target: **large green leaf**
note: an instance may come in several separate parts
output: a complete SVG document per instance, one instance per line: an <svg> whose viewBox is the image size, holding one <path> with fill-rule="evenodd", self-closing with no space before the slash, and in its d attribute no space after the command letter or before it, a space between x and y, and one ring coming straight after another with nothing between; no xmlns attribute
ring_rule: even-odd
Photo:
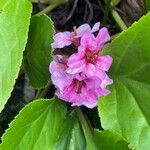
<svg viewBox="0 0 150 150"><path fill-rule="evenodd" d="M138 22L133 25L129 29L125 31L121 34L112 42L104 53L113 56L113 64L112 68L110 72L111 78L113 78L114 82L110 89L111 93L110 95L101 99L99 103L99 112L101 119L102 125L104 129L111 129L116 131L122 135L127 141L131 143L130 146L139 150L149 150L150 146L150 141L149 143L150 135L150 36L150 14L146 14L148 15L144 17Z"/></svg>
<svg viewBox="0 0 150 150"><path fill-rule="evenodd" d="M62 102L57 100L45 100L41 99L33 102L27 105L19 114L16 118L10 125L10 127L6 132L2 138L2 144L0 145L0 149L3 150L13 150L11 149L18 150L46 150L59 149L64 150L68 149L73 150L80 150L84 149L85 145L85 141L83 132L78 121L75 117L74 113L70 114L67 113L66 105Z"/></svg>
<svg viewBox="0 0 150 150"><path fill-rule="evenodd" d="M112 131L103 131L95 130L94 133L94 137L95 143L96 143L99 150L129 150L128 145L124 139L118 134Z"/></svg>
<svg viewBox="0 0 150 150"><path fill-rule="evenodd" d="M45 15L41 15L43 16L35 16L31 18L31 22L30 26L29 35L27 46L27 49L25 55L25 68L29 77L31 85L35 88L40 88L45 87L50 79L49 66L51 58L51 49L52 51L51 45L54 33L54 28L53 23L49 17Z"/></svg>
<svg viewBox="0 0 150 150"><path fill-rule="evenodd" d="M31 5L29 1L27 0L0 0L0 111L2 110L6 101L10 96L11 91L12 91L15 80L17 77L20 66L22 61L22 57L23 51L24 50L27 39L27 35L28 31L29 23L31 12Z"/></svg>

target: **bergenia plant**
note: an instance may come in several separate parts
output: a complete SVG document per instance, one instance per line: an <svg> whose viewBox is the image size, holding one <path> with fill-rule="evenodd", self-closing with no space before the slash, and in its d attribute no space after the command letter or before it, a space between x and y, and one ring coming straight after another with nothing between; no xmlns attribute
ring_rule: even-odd
<svg viewBox="0 0 150 150"><path fill-rule="evenodd" d="M132 149L137 150L150 150L150 143L150 76L150 27L149 0L145 1L122 1L114 0L106 1L99 0L95 1L87 0L83 1L59 0L38 0L0 0L0 104L0 138L1 136L0 150L128 150Z"/></svg>

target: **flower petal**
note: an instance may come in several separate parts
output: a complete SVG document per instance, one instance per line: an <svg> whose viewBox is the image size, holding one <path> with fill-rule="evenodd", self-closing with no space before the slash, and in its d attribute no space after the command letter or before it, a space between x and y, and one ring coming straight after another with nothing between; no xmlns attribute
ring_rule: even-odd
<svg viewBox="0 0 150 150"><path fill-rule="evenodd" d="M63 89L65 88L71 84L72 80L71 76L66 73L62 71L58 71L60 72L55 72L51 75L51 79L56 88L57 88L61 91L65 90Z"/></svg>
<svg viewBox="0 0 150 150"><path fill-rule="evenodd" d="M83 105L89 108L93 108L96 107L98 98L98 96L95 92L95 88L94 90L88 90L83 88L83 92L82 90L83 96L81 96L85 98L82 100L82 105Z"/></svg>
<svg viewBox="0 0 150 150"><path fill-rule="evenodd" d="M80 26L75 30L76 34L76 37L80 37L84 35L84 34L88 32L89 34L91 32L91 28L88 24L84 24Z"/></svg>
<svg viewBox="0 0 150 150"><path fill-rule="evenodd" d="M87 64L86 68L85 73L87 76L88 77L97 77L101 80L103 80L105 78L106 74L106 73L98 68L94 65L89 63L90 64Z"/></svg>
<svg viewBox="0 0 150 150"><path fill-rule="evenodd" d="M90 78L87 78L83 81L87 84L85 85L89 85L87 87L88 90L93 89L99 88L101 84L102 81L98 78L98 77L94 76Z"/></svg>
<svg viewBox="0 0 150 150"><path fill-rule="evenodd" d="M50 64L49 69L50 73L53 73L55 71L64 71L66 69L67 65L66 64L68 60L68 57L63 56L59 55L55 55L54 58L54 59Z"/></svg>
<svg viewBox="0 0 150 150"><path fill-rule="evenodd" d="M96 40L93 34L91 33L88 33L84 34L81 38L81 39L80 43L82 48L86 50L87 49L91 51L97 51L97 45Z"/></svg>
<svg viewBox="0 0 150 150"><path fill-rule="evenodd" d="M56 34L55 33L54 39L54 43L52 43L52 48L62 48L66 46L69 46L72 42L72 33L67 31L65 32L60 32Z"/></svg>
<svg viewBox="0 0 150 150"><path fill-rule="evenodd" d="M108 71L110 67L112 64L112 57L108 55L104 56L100 56L97 60L97 63L96 64L98 68L104 71Z"/></svg>
<svg viewBox="0 0 150 150"><path fill-rule="evenodd" d="M96 40L98 44L99 49L101 49L106 42L110 41L110 36L106 27L104 27L100 29L98 34L96 38Z"/></svg>
<svg viewBox="0 0 150 150"><path fill-rule="evenodd" d="M113 83L113 80L108 77L108 75L106 75L105 79L102 81L101 86L102 89L105 89L107 85L109 85Z"/></svg>
<svg viewBox="0 0 150 150"><path fill-rule="evenodd" d="M66 71L67 73L72 74L78 73L84 70L85 64L84 56L84 52L80 51L82 52L80 52L73 54L69 57L67 65L68 65L68 69Z"/></svg>
<svg viewBox="0 0 150 150"><path fill-rule="evenodd" d="M51 74L51 79L53 83L55 86L56 87L60 90L62 91L65 87L71 84L72 80L72 75L68 75L65 71L66 70L66 66L65 62L67 61L67 58L63 56L59 55L57 55L53 58L55 59L50 63L49 69Z"/></svg>
<svg viewBox="0 0 150 150"><path fill-rule="evenodd" d="M100 26L100 22L96 22L98 23L95 23L91 31L91 33L93 33L99 30Z"/></svg>
<svg viewBox="0 0 150 150"><path fill-rule="evenodd" d="M95 65L94 65L90 63L88 63L86 67L86 70L84 70L86 75L89 77L94 76L95 76L96 70Z"/></svg>

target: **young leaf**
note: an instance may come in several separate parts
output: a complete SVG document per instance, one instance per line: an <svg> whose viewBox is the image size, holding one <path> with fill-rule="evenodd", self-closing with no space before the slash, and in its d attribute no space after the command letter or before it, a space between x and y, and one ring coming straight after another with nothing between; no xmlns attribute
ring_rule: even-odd
<svg viewBox="0 0 150 150"><path fill-rule="evenodd" d="M12 91L15 80L17 77L22 60L23 51L27 40L27 36L31 11L32 6L28 0L15 0L11 1L5 0L0 0L0 40L0 90L0 111L2 110L7 100L10 96L11 91Z"/></svg>
<svg viewBox="0 0 150 150"><path fill-rule="evenodd" d="M150 37L149 39L150 31L150 25L149 27L150 19L150 13L149 13L127 30L121 34L110 44L108 49L104 53L113 56L113 65L110 73L112 78L113 78L114 82L113 86L110 87L111 93L109 96L102 98L99 103L99 112L101 119L102 125L104 129L111 129L116 131L122 135L130 144L131 147L139 150L149 150L150 144L149 140L150 138Z"/></svg>
<svg viewBox="0 0 150 150"><path fill-rule="evenodd" d="M54 28L53 23L49 17L45 15L41 15L43 16L35 16L31 18L31 22L30 26L29 35L26 52L25 54L24 65L25 63L25 68L29 77L31 85L35 88L41 88L45 87L50 79L49 66L51 58L51 49L52 51L51 45L54 32Z"/></svg>
<svg viewBox="0 0 150 150"><path fill-rule="evenodd" d="M64 103L55 99L51 100L47 100L41 99L40 100L36 100L33 102L29 104L24 108L23 109L16 118L10 125L10 127L6 132L2 138L2 144L0 145L0 149L4 149L9 150L16 149L20 150L25 149L38 150L65 149L84 149L85 145L85 141L83 132L78 121L75 117L74 113L70 114L67 113L67 109Z"/></svg>
<svg viewBox="0 0 150 150"><path fill-rule="evenodd" d="M129 150L128 145L122 137L118 134L112 131L103 131L95 130L94 133L94 137L95 143L96 143L99 150Z"/></svg>

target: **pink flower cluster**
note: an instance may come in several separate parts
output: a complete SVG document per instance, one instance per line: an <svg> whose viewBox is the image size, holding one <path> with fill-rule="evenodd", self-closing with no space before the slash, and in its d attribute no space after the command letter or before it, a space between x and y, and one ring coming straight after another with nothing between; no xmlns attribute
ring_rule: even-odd
<svg viewBox="0 0 150 150"><path fill-rule="evenodd" d="M50 65L51 78L53 83L57 89L56 94L59 98L72 104L72 106L79 106L84 105L89 108L93 108L97 105L98 97L105 96L111 92L105 88L106 86L112 84L113 81L108 77L107 73L112 63L112 59L109 55L101 56L100 52L105 43L109 41L110 37L107 28L104 27L100 29L100 23L96 23L92 29L88 24L84 24L77 28L74 28L74 32L60 32L54 35L54 43L51 44L54 49L62 48L63 52L63 48L72 44L76 47L77 51L70 56L62 55L55 55L53 60ZM98 32L96 36L93 33Z"/></svg>

